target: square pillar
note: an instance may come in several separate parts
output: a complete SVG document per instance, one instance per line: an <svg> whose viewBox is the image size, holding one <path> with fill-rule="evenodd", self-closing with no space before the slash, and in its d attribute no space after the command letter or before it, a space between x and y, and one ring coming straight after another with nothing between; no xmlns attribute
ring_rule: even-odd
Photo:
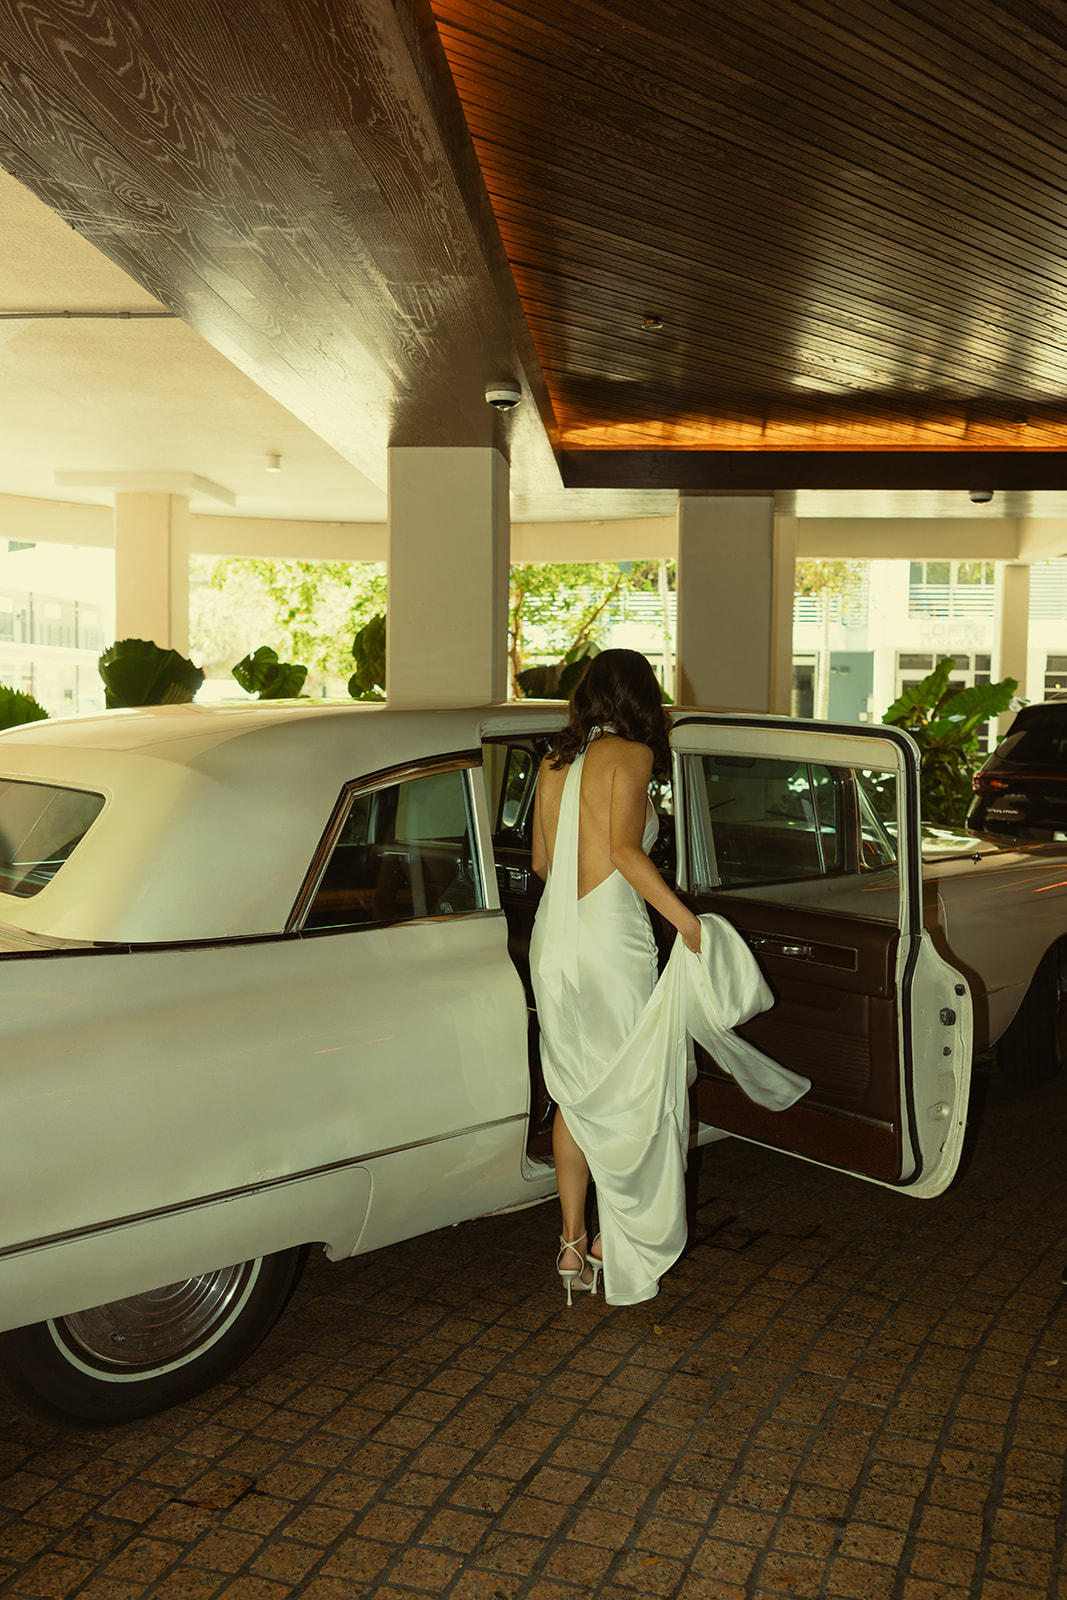
<svg viewBox="0 0 1067 1600"><path fill-rule="evenodd" d="M146 638L165 648L174 648L188 655L189 560L188 501L184 496L164 493L120 492L115 495L114 525L115 529L116 638Z"/></svg>
<svg viewBox="0 0 1067 1600"><path fill-rule="evenodd" d="M507 624L510 530L508 462L493 448L396 447L389 450L389 544L386 690L390 705L405 707L469 706L503 702L507 692Z"/></svg>
<svg viewBox="0 0 1067 1600"><path fill-rule="evenodd" d="M993 680L999 681L1008 676L1015 678L1019 685L1019 694L1025 697L1027 692L1030 565L1020 563L998 563L996 567L996 617L994 637ZM1008 710L997 719L998 736L1004 736L1016 713Z"/></svg>
<svg viewBox="0 0 1067 1600"><path fill-rule="evenodd" d="M795 517L775 517L773 495L680 494L678 510L678 652L677 699L680 704L790 714L792 680L792 626L796 539Z"/></svg>

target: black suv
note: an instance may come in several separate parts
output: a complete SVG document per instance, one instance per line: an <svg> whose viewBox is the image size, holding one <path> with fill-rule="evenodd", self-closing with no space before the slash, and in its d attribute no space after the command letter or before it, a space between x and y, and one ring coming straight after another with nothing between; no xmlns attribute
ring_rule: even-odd
<svg viewBox="0 0 1067 1600"><path fill-rule="evenodd" d="M973 778L975 795L965 823L969 831L985 835L1006 835L1022 841L1045 841L1056 839L1067 841L1067 696L1021 708L1005 737Z"/></svg>

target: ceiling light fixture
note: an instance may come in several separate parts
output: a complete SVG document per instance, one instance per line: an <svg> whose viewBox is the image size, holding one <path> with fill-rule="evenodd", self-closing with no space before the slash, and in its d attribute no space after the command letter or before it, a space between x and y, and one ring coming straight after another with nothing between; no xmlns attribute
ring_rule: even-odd
<svg viewBox="0 0 1067 1600"><path fill-rule="evenodd" d="M281 472L281 455L277 453L268 453L266 458L267 464L265 469L269 472Z"/></svg>
<svg viewBox="0 0 1067 1600"><path fill-rule="evenodd" d="M641 327L645 331L660 331L664 326L662 318L654 314L649 314L644 317Z"/></svg>
<svg viewBox="0 0 1067 1600"><path fill-rule="evenodd" d="M992 501L994 497L994 490L990 489L973 489L968 492L970 500L976 504L986 504Z"/></svg>

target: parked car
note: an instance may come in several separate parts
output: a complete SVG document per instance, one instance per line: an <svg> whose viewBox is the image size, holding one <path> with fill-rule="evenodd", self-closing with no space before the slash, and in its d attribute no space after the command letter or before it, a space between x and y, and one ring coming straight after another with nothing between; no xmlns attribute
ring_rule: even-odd
<svg viewBox="0 0 1067 1600"><path fill-rule="evenodd" d="M543 703L421 713L307 702L147 708L24 726L0 735L0 1130L0 1372L15 1403L50 1419L97 1424L145 1415L201 1391L240 1364L281 1313L310 1246L338 1259L554 1194L528 979L529 934L541 884L530 872L530 826L538 761L565 713ZM944 1190L960 1157L972 1048L997 1042L1012 1071L1055 1049L1060 939L1067 927L1067 850L1008 850L952 835L925 871L920 856L916 747L898 730L682 711L675 717L673 782L660 787L662 861L694 908L727 916L757 952L777 1002L743 1031L770 1055L812 1079L810 1094L782 1114L757 1107L705 1056L693 1097L697 1141L735 1134L921 1197Z"/></svg>
<svg viewBox="0 0 1067 1600"><path fill-rule="evenodd" d="M1067 697L1027 706L1018 712L1008 732L972 780L976 795L966 818L967 829L978 834L1004 836L1023 841L1067 841Z"/></svg>

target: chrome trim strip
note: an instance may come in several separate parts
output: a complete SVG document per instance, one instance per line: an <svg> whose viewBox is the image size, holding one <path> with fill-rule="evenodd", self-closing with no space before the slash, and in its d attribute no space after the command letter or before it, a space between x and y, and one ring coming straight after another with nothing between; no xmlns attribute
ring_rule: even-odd
<svg viewBox="0 0 1067 1600"><path fill-rule="evenodd" d="M171 1204L46 1236L0 1247L0 1260L7 1258L109 1232L119 1228L167 1216L176 1215L210 1205L232 1200L354 1167L385 1157L514 1123L528 1121L526 1111L422 1139L379 1149L293 1173Z"/></svg>

